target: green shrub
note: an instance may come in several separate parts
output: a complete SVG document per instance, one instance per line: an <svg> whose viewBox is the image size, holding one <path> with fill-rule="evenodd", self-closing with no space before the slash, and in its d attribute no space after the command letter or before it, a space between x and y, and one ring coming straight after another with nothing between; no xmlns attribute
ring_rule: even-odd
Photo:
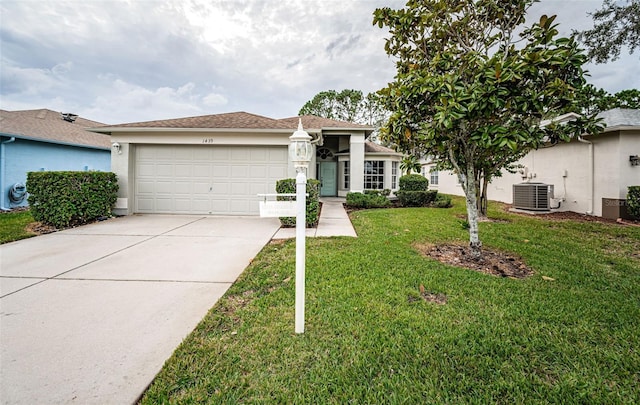
<svg viewBox="0 0 640 405"><path fill-rule="evenodd" d="M27 189L29 193L28 200L33 217L37 221L60 228L86 223L102 217L108 217L112 215L112 208L116 201L118 187L116 174L108 172L81 172L61 171L59 172L28 172L27 177Z"/></svg>
<svg viewBox="0 0 640 405"><path fill-rule="evenodd" d="M407 207L419 207L428 205L434 201L437 195L437 190L421 191L412 191L400 190L395 193L401 205Z"/></svg>
<svg viewBox="0 0 640 405"><path fill-rule="evenodd" d="M628 213L635 219L640 219L640 186L628 186L627 202Z"/></svg>
<svg viewBox="0 0 640 405"><path fill-rule="evenodd" d="M399 189L405 191L428 191L428 179L421 175L417 174L409 174L400 177L399 182Z"/></svg>
<svg viewBox="0 0 640 405"><path fill-rule="evenodd" d="M389 207L391 203L388 198L380 193L370 192L361 193L357 192L349 192L346 197L346 206L353 208L382 208Z"/></svg>
<svg viewBox="0 0 640 405"><path fill-rule="evenodd" d="M319 218L319 197L320 181L313 179L307 179L307 184L306 189L308 195L306 199L306 227L314 227L317 225ZM296 182L295 178L290 178L277 181L276 186L276 193L296 193ZM281 217L280 220L282 225L286 227L292 227L296 225L296 217ZM279 200L283 200L294 199L294 197L278 197Z"/></svg>
<svg viewBox="0 0 640 405"><path fill-rule="evenodd" d="M438 194L432 204L434 208L449 208L453 206L451 197L447 195L439 194Z"/></svg>

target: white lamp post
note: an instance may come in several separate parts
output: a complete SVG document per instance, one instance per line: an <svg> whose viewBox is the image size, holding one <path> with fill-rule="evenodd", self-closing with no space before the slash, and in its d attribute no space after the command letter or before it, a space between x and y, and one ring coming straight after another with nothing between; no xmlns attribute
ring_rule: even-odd
<svg viewBox="0 0 640 405"><path fill-rule="evenodd" d="M298 129L290 137L289 154L292 161L297 172L296 181L296 197L297 205L296 228L296 269L295 292L295 333L304 333L305 284L305 258L306 254L305 247L306 213L306 186L307 182L306 171L312 156L313 149L311 143L311 138L307 132L303 130L301 119L299 119Z"/></svg>

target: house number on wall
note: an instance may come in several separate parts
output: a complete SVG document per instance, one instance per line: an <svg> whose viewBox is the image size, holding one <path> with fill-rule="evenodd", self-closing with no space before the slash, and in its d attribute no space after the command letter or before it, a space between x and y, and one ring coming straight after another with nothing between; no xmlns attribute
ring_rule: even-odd
<svg viewBox="0 0 640 405"><path fill-rule="evenodd" d="M212 138L203 138L201 142L205 144L214 143L214 139Z"/></svg>

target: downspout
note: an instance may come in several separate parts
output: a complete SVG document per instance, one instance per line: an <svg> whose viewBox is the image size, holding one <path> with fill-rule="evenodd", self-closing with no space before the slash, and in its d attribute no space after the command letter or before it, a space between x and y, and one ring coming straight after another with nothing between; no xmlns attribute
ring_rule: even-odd
<svg viewBox="0 0 640 405"><path fill-rule="evenodd" d="M6 165L5 150L5 144L11 143L15 141L15 137L12 137L7 140L0 142L0 166L1 170L0 181L0 210L6 211L10 209L5 206L5 200L6 196L5 187Z"/></svg>
<svg viewBox="0 0 640 405"><path fill-rule="evenodd" d="M588 205L588 209L586 212L587 215L593 215L594 203L594 146L592 141L585 140L582 136L578 136L578 141L582 143L588 144L588 152L589 156L588 161L588 182L589 190Z"/></svg>

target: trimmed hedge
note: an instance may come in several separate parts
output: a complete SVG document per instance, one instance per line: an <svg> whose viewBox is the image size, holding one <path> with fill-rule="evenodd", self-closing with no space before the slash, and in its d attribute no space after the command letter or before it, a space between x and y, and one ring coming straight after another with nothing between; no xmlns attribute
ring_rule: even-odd
<svg viewBox="0 0 640 405"><path fill-rule="evenodd" d="M400 177L399 182L400 189L395 193L401 205L407 207L421 207L431 204L436 199L437 191L428 191L428 181L424 176L417 174L411 174Z"/></svg>
<svg viewBox="0 0 640 405"><path fill-rule="evenodd" d="M386 196L379 192L375 192L371 190L367 190L365 193L353 192L347 193L346 200L346 206L353 208L383 208L388 207L392 204Z"/></svg>
<svg viewBox="0 0 640 405"><path fill-rule="evenodd" d="M57 172L28 172L27 177L27 189L29 193L28 200L31 212L35 220L59 228L86 223L94 220L112 215L112 208L116 201L118 186L116 173L106 172L82 172L61 171Z"/></svg>
<svg viewBox="0 0 640 405"><path fill-rule="evenodd" d="M628 212L632 217L636 219L640 219L640 186L628 186L628 192L626 200Z"/></svg>
<svg viewBox="0 0 640 405"><path fill-rule="evenodd" d="M427 191L429 182L427 178L419 174L409 174L400 177L399 182L399 189L405 191Z"/></svg>
<svg viewBox="0 0 640 405"><path fill-rule="evenodd" d="M426 206L430 204L435 200L438 193L436 190L418 191L410 191L400 190L395 193L401 205L407 207L419 207Z"/></svg>
<svg viewBox="0 0 640 405"><path fill-rule="evenodd" d="M319 197L320 181L315 179L307 179L307 185L306 187L308 195L306 199L306 227L311 228L316 226L319 220ZM296 178L290 178L277 181L276 186L276 193L296 193ZM286 227L292 227L296 225L296 217L281 217L280 220L281 224ZM277 197L280 200L295 199L292 197Z"/></svg>
<svg viewBox="0 0 640 405"><path fill-rule="evenodd" d="M432 204L433 207L438 208L450 208L453 206L451 197L447 195L441 194L437 194L437 195L435 199Z"/></svg>

